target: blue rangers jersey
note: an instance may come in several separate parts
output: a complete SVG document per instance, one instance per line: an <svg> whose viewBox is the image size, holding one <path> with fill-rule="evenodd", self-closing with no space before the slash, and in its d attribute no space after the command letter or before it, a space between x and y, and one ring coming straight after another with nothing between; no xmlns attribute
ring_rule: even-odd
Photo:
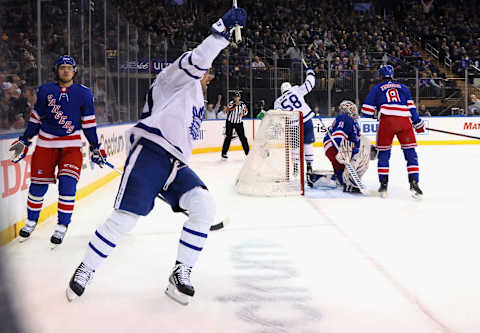
<svg viewBox="0 0 480 333"><path fill-rule="evenodd" d="M331 127L329 130L330 135L325 135L323 142L325 151L332 147L336 149L331 140L332 137L338 145L336 146L340 146L342 140L346 139L349 141L354 143L353 153L355 154L359 151L360 143L360 135L361 137L360 127L357 120L352 118L348 115L343 113L337 116L333 122Z"/></svg>
<svg viewBox="0 0 480 333"><path fill-rule="evenodd" d="M374 117L376 111L378 111L380 115L384 114L384 115L404 117L410 117L413 123L417 123L420 119L409 90L405 85L392 81L385 81L376 85L372 88L364 102L361 111L362 115L372 118Z"/></svg>
<svg viewBox="0 0 480 333"><path fill-rule="evenodd" d="M194 140L200 139L201 129L201 124L204 114L204 97L200 80L209 69L213 61L223 48L227 47L229 43L225 38L215 35L211 35L192 51L185 53L174 62L158 74L147 95L147 100L140 121L129 131L137 139L142 137L156 143L176 158L182 162L187 163L191 157Z"/></svg>
<svg viewBox="0 0 480 333"><path fill-rule="evenodd" d="M303 119L304 123L313 118L316 115L313 111L305 101L304 96L311 92L315 85L315 73L313 69L309 68L306 73L306 80L302 85L298 86L293 86L287 91L274 101L274 109L277 110L301 111L303 115Z"/></svg>
<svg viewBox="0 0 480 333"><path fill-rule="evenodd" d="M91 146L98 144L98 139L96 131L96 121L93 100L93 95L90 89L80 84L74 84L69 87L61 87L56 83L48 83L39 87L37 94L37 101L30 115L29 121L24 136L30 138L38 134L37 145L41 147L55 148L74 147L82 147L81 131L82 129Z"/></svg>

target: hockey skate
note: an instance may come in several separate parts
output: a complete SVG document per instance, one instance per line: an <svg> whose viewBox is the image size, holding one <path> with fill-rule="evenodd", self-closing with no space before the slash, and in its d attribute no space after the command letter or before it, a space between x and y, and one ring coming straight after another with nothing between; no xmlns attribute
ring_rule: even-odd
<svg viewBox="0 0 480 333"><path fill-rule="evenodd" d="M20 241L22 243L29 239L29 238L31 234L34 230L37 224L37 222L35 221L28 220L25 222L25 226L19 231Z"/></svg>
<svg viewBox="0 0 480 333"><path fill-rule="evenodd" d="M183 305L188 305L191 297L193 297L194 293L194 288L190 281L191 268L183 264L180 263L175 265L172 273L169 278L169 284L165 292L168 296L179 303Z"/></svg>
<svg viewBox="0 0 480 333"><path fill-rule="evenodd" d="M67 226L59 224L57 224L57 225L52 236L51 237L50 241L51 243L51 248L53 249L55 248L62 243L65 236L67 230Z"/></svg>
<svg viewBox="0 0 480 333"><path fill-rule="evenodd" d="M414 199L421 200L423 196L423 193L421 189L419 188L418 183L416 180L412 179L410 181L410 190L411 194Z"/></svg>
<svg viewBox="0 0 480 333"><path fill-rule="evenodd" d="M93 278L95 271L90 269L85 265L81 263L74 273L70 281L66 291L66 296L68 301L71 302L76 298L81 296L85 290L86 286Z"/></svg>
<svg viewBox="0 0 480 333"><path fill-rule="evenodd" d="M380 197L385 198L387 197L388 183L388 176L383 176L381 181L380 186L378 191L380 195Z"/></svg>

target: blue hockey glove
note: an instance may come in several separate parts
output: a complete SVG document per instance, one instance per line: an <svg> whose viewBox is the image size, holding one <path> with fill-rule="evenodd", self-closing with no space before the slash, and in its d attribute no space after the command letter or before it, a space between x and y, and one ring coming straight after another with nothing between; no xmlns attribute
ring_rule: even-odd
<svg viewBox="0 0 480 333"><path fill-rule="evenodd" d="M105 150L99 146L102 146L99 144L95 144L97 145L90 145L90 158L92 162L98 165L102 168L106 161L107 156Z"/></svg>
<svg viewBox="0 0 480 333"><path fill-rule="evenodd" d="M211 32L220 35L226 39L229 40L231 36L231 31L237 23L240 27L244 27L246 23L246 19L247 15L246 11L242 8L233 8L228 11L224 16L211 26Z"/></svg>
<svg viewBox="0 0 480 333"><path fill-rule="evenodd" d="M27 155L29 146L31 145L31 142L26 138L22 136L17 140L14 141L11 145L9 149L10 153L12 151L10 159L13 163L17 163L20 161Z"/></svg>

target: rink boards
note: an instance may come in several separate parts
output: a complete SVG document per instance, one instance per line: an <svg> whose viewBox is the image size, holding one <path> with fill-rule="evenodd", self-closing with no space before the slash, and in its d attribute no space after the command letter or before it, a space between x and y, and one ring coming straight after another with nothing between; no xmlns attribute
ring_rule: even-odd
<svg viewBox="0 0 480 333"><path fill-rule="evenodd" d="M9 161L8 148L17 135L5 135L0 137L0 189L1 193L0 204L0 246L12 240L18 235L18 231L23 227L26 215L26 200L30 178L30 167L31 155L34 149L34 142L30 148L28 156L18 164L14 164ZM78 185L77 200L81 199L115 178L119 175L106 167L102 169L92 165L89 160L88 145L84 137L82 151L84 159L80 181ZM123 133L132 125L131 123L98 127L99 137L104 146L110 162L119 167L123 166L126 155L126 141ZM433 117L424 119L427 127L474 136L480 136L480 117ZM203 121L199 139L195 144L194 153L220 152L225 132L225 120ZM480 140L429 131L416 136L420 145L475 144L479 144ZM58 192L55 186L51 186L45 198L40 223L56 213ZM360 125L362 133L370 138L374 143L378 124L375 120L360 119ZM259 120L245 120L244 123L246 136L251 144L255 134L255 130L259 123ZM314 126L316 141L315 146L320 147L324 134L318 120L314 119ZM231 150L237 150L242 149L236 136L232 142ZM328 127L331 123L333 118L327 118L323 121ZM107 206L105 210L110 210L112 206ZM112 193L112 205L114 194Z"/></svg>

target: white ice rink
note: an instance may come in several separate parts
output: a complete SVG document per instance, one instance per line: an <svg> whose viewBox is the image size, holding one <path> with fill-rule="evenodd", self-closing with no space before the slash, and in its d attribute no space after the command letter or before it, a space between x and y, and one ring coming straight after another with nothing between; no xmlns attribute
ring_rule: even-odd
<svg viewBox="0 0 480 333"><path fill-rule="evenodd" d="M316 199L304 197L262 198L239 196L233 190L233 181L244 160L243 152L231 152L228 162L220 162L219 153L194 155L191 166L200 175L216 198L219 220L228 215L233 221L226 229L210 233L206 246L191 276L197 294L187 308L174 302L163 293L175 259L180 231L184 218L159 201L151 214L141 220L135 229L117 247L110 258L97 270L95 278L82 297L73 303L66 302L65 289L74 270L82 258L91 234L110 214L119 178L76 204L75 214L64 244L52 252L49 248L49 238L56 222L56 217L39 226L30 240L22 244L15 241L4 247L11 262L11 283L21 316L28 323L26 331L35 333L80 332L173 332L318 333L333 332L337 333L480 332L480 221L476 213L478 209L480 146L423 146L418 149L421 173L420 185L425 194L423 201L417 202L410 198L403 154L397 145L392 152L389 199L357 197L341 199ZM372 190L378 187L376 163L372 163L365 177L365 182ZM315 168L329 168L321 149L317 147Z"/></svg>

